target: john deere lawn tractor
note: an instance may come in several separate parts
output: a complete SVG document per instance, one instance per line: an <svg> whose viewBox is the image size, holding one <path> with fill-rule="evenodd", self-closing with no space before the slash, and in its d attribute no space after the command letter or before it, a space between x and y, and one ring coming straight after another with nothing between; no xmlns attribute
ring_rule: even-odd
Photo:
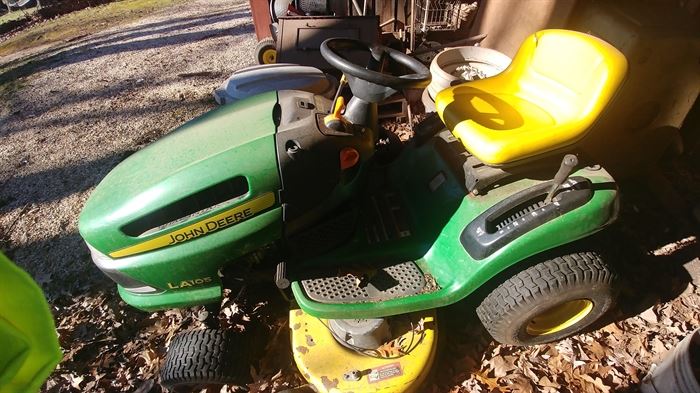
<svg viewBox="0 0 700 393"><path fill-rule="evenodd" d="M587 238L616 220L619 196L614 178L598 163L586 159L587 136L596 132L596 121L621 86L628 66L624 56L604 41L580 32L546 29L527 38L509 67L497 76L450 87L436 95L437 113L416 126L414 139L401 144L377 126L377 104L401 89L424 88L430 77L427 67L402 52L349 39L328 39L320 47L325 60L342 72L353 94L346 105L342 96L332 99L301 91L271 91L218 108L190 122L120 163L96 188L80 216L80 230L98 267L116 282L122 299L139 309L152 310L220 302L226 271L242 265L258 272L272 266L269 278L294 297L289 323L296 364L315 392L418 392L435 357L438 323L434 309L449 305L488 287L476 311L489 333L499 342L520 345L547 343L581 331L602 316L614 304L616 277L603 252ZM230 335L217 330L198 330L174 338L162 376L166 385L241 382L233 372L243 361L225 345ZM368 65L350 63L344 53L357 50L367 52Z"/></svg>

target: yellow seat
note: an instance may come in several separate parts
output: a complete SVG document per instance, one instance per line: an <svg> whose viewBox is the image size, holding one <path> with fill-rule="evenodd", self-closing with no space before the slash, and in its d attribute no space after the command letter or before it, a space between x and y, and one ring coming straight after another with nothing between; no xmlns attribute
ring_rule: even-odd
<svg viewBox="0 0 700 393"><path fill-rule="evenodd" d="M487 164L499 166L544 153L565 148L581 140L589 130L619 88L627 72L627 62L623 54L605 41L583 33L565 30L542 30L528 37L522 45L508 68L500 74L490 78L468 82L443 90L436 97L437 112L447 126L472 154Z"/></svg>

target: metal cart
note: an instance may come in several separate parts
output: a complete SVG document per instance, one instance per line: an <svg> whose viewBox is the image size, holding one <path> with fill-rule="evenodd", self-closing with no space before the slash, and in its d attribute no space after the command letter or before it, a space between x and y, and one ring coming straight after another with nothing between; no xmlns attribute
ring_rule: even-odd
<svg viewBox="0 0 700 393"><path fill-rule="evenodd" d="M412 51L416 50L417 40L425 41L429 32L441 32L458 30L471 9L476 7L467 0L293 0L289 8L298 14L309 15L293 17L302 19L333 15L337 18L357 16L376 16L380 18L379 28L392 33ZM256 57L259 64L267 64L276 62L279 56L278 51L283 50L278 42L278 20L274 13L275 2L284 0L249 0L258 42ZM378 10L378 7L391 9L388 15L385 9Z"/></svg>

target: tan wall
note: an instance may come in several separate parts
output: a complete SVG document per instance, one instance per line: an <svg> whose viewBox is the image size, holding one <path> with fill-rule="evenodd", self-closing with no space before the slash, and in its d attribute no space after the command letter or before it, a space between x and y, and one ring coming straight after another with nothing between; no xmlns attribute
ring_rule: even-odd
<svg viewBox="0 0 700 393"><path fill-rule="evenodd" d="M546 28L564 28L577 1L575 0L486 0L481 3L473 28L472 26L471 35L475 35L485 33L489 35L482 42L482 46L498 50L512 57L518 49L524 38L537 31Z"/></svg>

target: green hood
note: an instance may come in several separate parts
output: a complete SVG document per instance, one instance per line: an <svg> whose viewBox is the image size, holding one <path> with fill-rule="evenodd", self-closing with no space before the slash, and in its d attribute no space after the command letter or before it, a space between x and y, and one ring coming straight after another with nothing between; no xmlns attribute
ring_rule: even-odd
<svg viewBox="0 0 700 393"><path fill-rule="evenodd" d="M238 203L268 195L268 199L279 190L280 184L275 153L273 111L277 101L276 92L271 92L213 110L185 124L155 143L133 154L112 170L96 188L82 211L79 223L80 233L89 245L106 254L144 242L207 217L212 217Z"/></svg>

